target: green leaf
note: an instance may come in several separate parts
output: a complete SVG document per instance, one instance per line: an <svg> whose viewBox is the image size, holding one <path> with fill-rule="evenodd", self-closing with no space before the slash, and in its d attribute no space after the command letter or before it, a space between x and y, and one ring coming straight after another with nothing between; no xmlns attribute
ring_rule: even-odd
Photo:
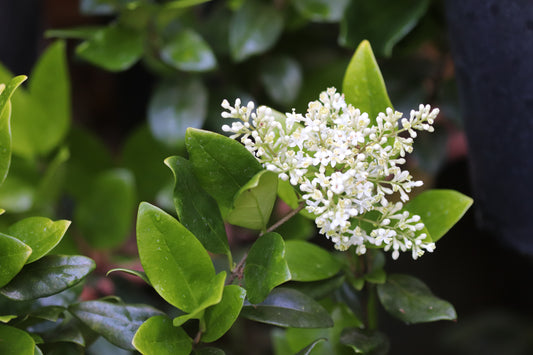
<svg viewBox="0 0 533 355"><path fill-rule="evenodd" d="M195 31L191 29L183 29L161 49L160 55L162 60L169 65L179 70L197 72L207 71L215 68L217 63L213 52L205 40Z"/></svg>
<svg viewBox="0 0 533 355"><path fill-rule="evenodd" d="M32 183L16 175L12 172L8 177L5 182L0 188L0 204L12 213L18 213L25 212L32 208L35 196L35 190Z"/></svg>
<svg viewBox="0 0 533 355"><path fill-rule="evenodd" d="M316 22L338 22L342 17L350 1L348 0L294 0L292 3L302 16Z"/></svg>
<svg viewBox="0 0 533 355"><path fill-rule="evenodd" d="M436 189L425 191L418 195L407 203L403 208L409 212L420 216L428 231L433 242L437 242L442 236L458 222L474 202L471 198L456 191L452 190L444 190Z"/></svg>
<svg viewBox="0 0 533 355"><path fill-rule="evenodd" d="M418 279L408 275L394 274L388 276L386 283L377 286L378 294L380 301L386 310L392 315L406 323L416 323L429 322L439 320L454 320L457 318L455 310L451 304L434 296L426 285Z"/></svg>
<svg viewBox="0 0 533 355"><path fill-rule="evenodd" d="M275 44L283 29L283 18L280 12L272 5L265 4L258 1L246 1L234 15L231 20L229 32L229 44L232 56L235 61L242 61L250 56L262 53L268 50Z"/></svg>
<svg viewBox="0 0 533 355"><path fill-rule="evenodd" d="M390 345L387 337L383 333L375 331L366 331L354 328L348 328L343 331L340 340L341 343L351 348L356 354L380 355L384 355L388 354Z"/></svg>
<svg viewBox="0 0 533 355"><path fill-rule="evenodd" d="M0 233L0 287L6 285L20 271L31 254L33 249L19 240L8 235Z"/></svg>
<svg viewBox="0 0 533 355"><path fill-rule="evenodd" d="M282 327L312 328L327 327L333 327L333 322L329 314L321 305L311 298L295 290L284 288L275 288L262 303L255 305L246 302L241 312L243 317L257 321Z"/></svg>
<svg viewBox="0 0 533 355"><path fill-rule="evenodd" d="M79 203L75 211L74 221L76 226L82 231L83 235L89 244L95 248L108 248L115 247L123 243L131 230L135 207L135 194L134 179L131 173L125 169L115 169L102 173L95 177L85 196Z"/></svg>
<svg viewBox="0 0 533 355"><path fill-rule="evenodd" d="M283 239L279 234L271 232L259 237L250 250L246 262L244 270L244 281L248 296L248 300L253 304L262 302L273 288L291 279L291 275L285 259L285 247Z"/></svg>
<svg viewBox="0 0 533 355"><path fill-rule="evenodd" d="M119 304L115 304L103 301L88 301L69 306L69 311L77 318L91 329L102 336L110 342L122 348L130 350L135 350L132 343L135 334L140 326L149 318L158 315L163 315L161 312L149 306L132 304L128 305Z"/></svg>
<svg viewBox="0 0 533 355"><path fill-rule="evenodd" d="M76 39L80 39L87 40L91 38L99 31L100 31L106 27L100 26L80 26L80 27L61 29L53 29L45 31L44 37L49 38L53 38Z"/></svg>
<svg viewBox="0 0 533 355"><path fill-rule="evenodd" d="M328 341L327 340L326 338L319 338L295 354L298 355L307 355L311 354L316 345L324 341Z"/></svg>
<svg viewBox="0 0 533 355"><path fill-rule="evenodd" d="M132 341L134 347L144 355L188 355L192 349L192 340L181 327L173 327L171 319L163 315L158 315L150 318L141 325L135 334Z"/></svg>
<svg viewBox="0 0 533 355"><path fill-rule="evenodd" d="M151 285L151 284L145 272L123 268L116 268L109 270L106 274L106 276L109 276L110 273L117 272L124 272L128 274L136 276L140 278L148 284Z"/></svg>
<svg viewBox="0 0 533 355"><path fill-rule="evenodd" d="M231 224L251 229L260 230L265 230L271 214L277 195L277 187L278 179L277 174L266 170L263 170L258 173L238 191L235 197L233 207L229 212L226 219Z"/></svg>
<svg viewBox="0 0 533 355"><path fill-rule="evenodd" d="M195 174L202 188L212 196L217 202L224 217L233 206L234 197L241 188L256 174L263 169L257 160L246 148L237 141L216 133L195 129L188 128L186 136L186 145L193 168Z"/></svg>
<svg viewBox="0 0 533 355"><path fill-rule="evenodd" d="M0 322L4 323L8 323L11 320L17 318L17 315L4 315L0 316Z"/></svg>
<svg viewBox="0 0 533 355"><path fill-rule="evenodd" d="M391 56L393 47L413 29L421 18L425 13L430 3L430 0L397 0L393 2L386 0L376 0L374 1L352 1L350 5L344 13L344 17L341 23L341 30L339 38L341 45L354 48L356 43L366 39L370 41L376 49L378 55Z"/></svg>
<svg viewBox="0 0 533 355"><path fill-rule="evenodd" d="M298 62L290 57L282 56L267 59L265 63L261 68L260 74L260 78L265 88L268 95L277 103L286 106L288 106L292 104L298 96L302 84L303 78L302 70Z"/></svg>
<svg viewBox="0 0 533 355"><path fill-rule="evenodd" d="M91 39L80 44L76 49L77 55L95 65L103 68L109 71L121 71L131 68L139 59L144 51L143 43L144 41L142 34L132 29L114 24L95 33Z"/></svg>
<svg viewBox="0 0 533 355"><path fill-rule="evenodd" d="M70 157L70 153L67 147L61 147L47 167L45 172L40 181L35 195L34 208L45 214L54 214L54 206L59 198L64 189L66 174L66 163Z"/></svg>
<svg viewBox="0 0 533 355"><path fill-rule="evenodd" d="M309 282L291 282L286 286L301 292L312 298L319 300L331 294L342 286L346 278L344 274L340 274L332 278L324 280Z"/></svg>
<svg viewBox="0 0 533 355"><path fill-rule="evenodd" d="M63 237L71 222L66 220L53 221L44 217L30 217L17 222L10 226L7 231L8 234L20 240L32 248L32 253L26 262L29 263L36 261L45 255L57 245Z"/></svg>
<svg viewBox="0 0 533 355"><path fill-rule="evenodd" d="M170 147L178 147L182 142L189 127L200 128L203 124L207 114L206 110L208 97L208 93L201 81L195 78L190 80L170 83L164 83L157 88L151 97L148 109L148 120L150 129L155 138L162 143Z"/></svg>
<svg viewBox="0 0 533 355"><path fill-rule="evenodd" d="M343 82L343 92L347 103L351 104L362 112L367 112L372 123L380 112L384 112L388 107L393 108L388 96L384 81L378 65L374 56L369 42L365 40L360 43L347 68Z"/></svg>
<svg viewBox="0 0 533 355"><path fill-rule="evenodd" d="M201 341L206 342L212 342L218 339L228 331L237 318L242 308L246 293L244 289L236 285L226 285L223 294L221 302L207 309L204 316L206 326L206 330L202 336Z"/></svg>
<svg viewBox="0 0 533 355"><path fill-rule="evenodd" d="M278 195L287 205L293 209L296 209L299 205L299 199L297 194L293 187L288 180L284 180L278 179Z"/></svg>
<svg viewBox="0 0 533 355"><path fill-rule="evenodd" d="M0 185L3 183L7 175L11 161L12 143L11 138L11 123L10 119L11 113L11 103L10 99L16 89L21 83L28 78L25 76L17 76L9 81L6 85L0 83Z"/></svg>
<svg viewBox="0 0 533 355"><path fill-rule="evenodd" d="M298 281L316 281L332 277L340 270L341 266L340 262L325 250L313 244L304 241L294 240L285 241L286 254L285 258L287 262L291 275L291 280Z"/></svg>
<svg viewBox="0 0 533 355"><path fill-rule="evenodd" d="M226 254L231 255L229 247L224 223L214 200L200 187L194 174L192 164L184 158L176 156L166 158L165 163L172 171L175 177L174 198L174 203L180 222L190 231L195 235L206 249L214 253Z"/></svg>
<svg viewBox="0 0 533 355"><path fill-rule="evenodd" d="M92 259L82 256L71 256L47 255L36 261L31 264L25 266L7 285L0 289L0 294L14 300L22 301L45 297L56 294L75 285L85 278L88 274L94 270L95 264Z"/></svg>
<svg viewBox="0 0 533 355"><path fill-rule="evenodd" d="M9 326L0 324L0 353L4 355L34 355L35 343L32 337L26 332L22 330Z"/></svg>
<svg viewBox="0 0 533 355"><path fill-rule="evenodd" d="M223 272L215 277L215 271L209 255L197 238L180 223L171 216L158 208L147 203L143 202L139 207L137 222L137 238L140 260L149 279L156 291L168 302L185 312L195 312L219 302L222 296L224 281Z"/></svg>
<svg viewBox="0 0 533 355"><path fill-rule="evenodd" d="M225 352L222 350L217 348L211 347L206 347L194 351L194 355L225 355Z"/></svg>

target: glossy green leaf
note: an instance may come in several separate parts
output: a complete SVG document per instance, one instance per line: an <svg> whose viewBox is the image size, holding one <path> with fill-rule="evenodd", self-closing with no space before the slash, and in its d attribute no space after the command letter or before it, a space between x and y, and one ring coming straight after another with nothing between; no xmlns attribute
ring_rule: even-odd
<svg viewBox="0 0 533 355"><path fill-rule="evenodd" d="M4 355L34 355L35 343L32 337L26 332L17 328L6 325L0 324L0 353Z"/></svg>
<svg viewBox="0 0 533 355"><path fill-rule="evenodd" d="M134 179L131 173L125 169L114 169L98 175L92 183L83 199L81 199L75 211L74 220L76 226L82 231L83 235L89 244L96 248L109 248L118 246L127 238L132 226L135 207L135 192Z"/></svg>
<svg viewBox="0 0 533 355"><path fill-rule="evenodd" d="M393 47L413 29L420 19L425 13L429 5L430 0L397 0L392 2L385 0L376 0L374 1L352 1L350 5L345 11L343 20L341 23L341 32L339 38L341 45L354 48L356 44L363 40L369 40L375 48L378 55L391 56Z"/></svg>
<svg viewBox="0 0 533 355"><path fill-rule="evenodd" d="M207 106L208 94L202 82L198 79L189 79L191 80L169 83L164 83L157 88L151 97L148 109L148 120L150 129L155 138L162 143L170 147L178 147L183 141L188 127L200 128L204 123L207 113L206 108Z"/></svg>
<svg viewBox="0 0 533 355"><path fill-rule="evenodd" d="M253 0L245 2L234 15L231 20L229 32L229 45L233 59L236 61L242 61L250 56L262 53L269 49L275 44L283 29L283 18L280 12L272 4L268 4Z"/></svg>
<svg viewBox="0 0 533 355"><path fill-rule="evenodd" d="M70 28L62 29L53 29L45 31L45 37L48 38L79 39L87 40L93 37L96 33L104 28L103 26L81 26L79 27Z"/></svg>
<svg viewBox="0 0 533 355"><path fill-rule="evenodd" d="M134 350L132 343L134 336L138 329L145 321L154 316L163 314L161 312L147 305L138 305L132 304L126 305L122 304L118 304L102 301L88 301L69 306L69 311L77 318L91 329L102 336L110 342L124 349Z"/></svg>
<svg viewBox="0 0 533 355"><path fill-rule="evenodd" d="M7 231L8 234L20 240L32 248L32 253L26 262L29 263L37 260L44 256L58 244L63 237L71 222L66 220L53 221L44 217L30 217L17 222L9 227Z"/></svg>
<svg viewBox="0 0 533 355"><path fill-rule="evenodd" d="M246 293L244 289L236 285L226 285L223 294L221 302L207 309L204 316L206 326L206 330L202 336L201 341L206 342L212 342L218 339L228 331L236 320L242 308Z"/></svg>
<svg viewBox="0 0 533 355"><path fill-rule="evenodd" d="M374 56L369 42L365 40L360 43L347 68L343 82L343 92L347 103L351 104L362 112L367 112L371 121L375 123L375 119L380 112L385 112L386 108L392 107L381 72Z"/></svg>
<svg viewBox="0 0 533 355"><path fill-rule="evenodd" d="M174 203L180 222L199 239L203 246L210 252L224 254L230 254L230 251L224 224L219 210L216 206L215 200L210 196L200 187L194 174L192 164L184 158L176 156L166 158L165 163L172 171L175 177L174 198Z"/></svg>
<svg viewBox="0 0 533 355"><path fill-rule="evenodd" d="M95 264L93 260L87 257L77 255L75 256L47 255L23 268L7 285L0 289L0 294L14 300L22 301L45 297L56 294L75 285L85 278L88 274L94 270Z"/></svg>
<svg viewBox="0 0 533 355"><path fill-rule="evenodd" d="M244 270L244 282L247 293L247 298L253 305L262 302L268 295L273 288L291 279L291 275L285 259L285 247L283 239L279 234L271 232L259 237L250 250L246 262Z"/></svg>
<svg viewBox="0 0 533 355"><path fill-rule="evenodd" d="M171 319L163 315L159 315L150 318L143 323L136 332L132 342L136 349L145 355L188 355L192 349L192 340L181 327L173 327Z"/></svg>
<svg viewBox="0 0 533 355"><path fill-rule="evenodd" d="M284 288L275 288L262 303L255 305L246 302L241 312L243 317L257 321L282 327L312 328L329 327L333 326L333 322L329 314L321 305L311 298L295 290Z"/></svg>
<svg viewBox="0 0 533 355"><path fill-rule="evenodd" d="M233 206L234 197L241 188L256 174L263 169L257 160L244 146L237 141L216 133L195 129L188 129L186 136L186 145L193 168L195 174L202 188L212 196L217 202L224 217Z"/></svg>
<svg viewBox="0 0 533 355"><path fill-rule="evenodd" d="M277 174L266 170L263 170L258 173L238 191L235 197L233 207L229 212L226 218L229 223L246 228L258 230L264 230L269 220L276 200L278 179Z"/></svg>
<svg viewBox="0 0 533 355"><path fill-rule="evenodd" d="M341 343L351 348L356 354L381 355L386 355L389 351L389 342L387 337L383 333L375 331L366 331L355 328L347 328L342 333L340 340Z"/></svg>
<svg viewBox="0 0 533 355"><path fill-rule="evenodd" d="M308 355L312 354L313 349L317 346L316 345L324 341L328 341L327 340L326 338L319 338L295 354L298 355Z"/></svg>
<svg viewBox="0 0 533 355"><path fill-rule="evenodd" d="M185 312L191 313L219 302L222 296L224 277L215 276L215 271L209 255L197 238L173 217L156 207L144 202L139 207L137 222L137 240L140 259L146 273L155 290L168 302Z"/></svg>
<svg viewBox="0 0 533 355"><path fill-rule="evenodd" d="M397 274L393 274L388 276L386 283L377 285L379 300L387 311L392 315L406 323L418 323L435 321L440 320L455 320L457 317L454 307L448 302L438 298L433 295L430 290L423 282L416 278L408 275Z"/></svg>
<svg viewBox="0 0 533 355"><path fill-rule="evenodd" d="M322 22L336 22L341 19L350 1L348 0L294 0L292 3L301 15L313 21Z"/></svg>
<svg viewBox="0 0 533 355"><path fill-rule="evenodd" d="M10 99L16 89L22 82L26 80L27 76L17 76L9 81L7 84L0 84L0 185L3 183L7 175L11 161L12 144L11 129L11 123L10 119L11 115L11 103Z"/></svg>
<svg viewBox="0 0 533 355"><path fill-rule="evenodd" d="M136 276L140 278L148 284L151 285L151 284L145 272L141 271L134 270L123 268L116 268L109 270L106 274L106 276L114 272L124 272L128 274Z"/></svg>
<svg viewBox="0 0 533 355"><path fill-rule="evenodd" d="M6 285L20 271L31 254L33 250L28 245L13 237L0 233L0 287Z"/></svg>
<svg viewBox="0 0 533 355"><path fill-rule="evenodd" d="M192 29L183 29L173 39L162 48L160 54L163 61L169 65L179 70L197 72L207 71L215 68L217 63L214 54L209 46L202 36Z"/></svg>
<svg viewBox="0 0 533 355"><path fill-rule="evenodd" d="M303 80L303 75L301 67L297 61L289 57L284 56L282 57L275 57L266 60L260 71L260 78L265 88L268 95L277 103L286 106L288 106L292 104L298 96Z"/></svg>
<svg viewBox="0 0 533 355"><path fill-rule="evenodd" d="M473 202L471 198L456 191L452 190L445 190L436 189L425 191L418 195L407 203L403 208L409 212L420 216L428 231L433 242L437 241L457 223L471 206Z"/></svg>
<svg viewBox="0 0 533 355"><path fill-rule="evenodd" d="M130 68L137 62L143 53L144 49L143 45L144 39L142 34L132 29L113 24L97 32L88 40L80 44L76 49L77 55L95 65L110 71L122 71Z"/></svg>
<svg viewBox="0 0 533 355"><path fill-rule="evenodd" d="M285 242L286 255L285 256L291 275L291 280L298 281L316 281L332 277L340 270L341 266L340 262L327 251L313 244L304 241L294 240L290 240Z"/></svg>

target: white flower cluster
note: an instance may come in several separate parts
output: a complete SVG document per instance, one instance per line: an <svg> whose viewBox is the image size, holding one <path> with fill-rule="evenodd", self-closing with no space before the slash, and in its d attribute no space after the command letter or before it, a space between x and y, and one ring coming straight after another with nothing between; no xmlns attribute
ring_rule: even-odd
<svg viewBox="0 0 533 355"><path fill-rule="evenodd" d="M306 210L316 216L315 221L320 231L334 242L337 249L345 250L354 245L358 254L365 254L367 246L382 247L385 251L392 250L393 259L399 258L399 251L411 250L414 259L435 248L434 243L425 241L424 225L418 216L402 210L412 188L422 185L422 181L413 181L409 172L400 168L405 162L405 154L413 151L412 144L418 130L433 131L433 122L439 111L423 105L416 111L412 110L409 118L403 118L401 113L388 108L385 113L380 113L373 124L367 113L363 113L345 102L344 97L331 87L320 94L319 100L310 102L305 116L294 112L282 115L262 105L255 110L252 101L243 107L239 98L232 107L225 99L221 106L226 110L221 116L239 120L222 127L224 131L233 133L232 138L239 138L247 149L254 154L266 169L278 173L281 179L287 180L298 189L306 205ZM397 194L402 202L389 202L392 194Z"/></svg>

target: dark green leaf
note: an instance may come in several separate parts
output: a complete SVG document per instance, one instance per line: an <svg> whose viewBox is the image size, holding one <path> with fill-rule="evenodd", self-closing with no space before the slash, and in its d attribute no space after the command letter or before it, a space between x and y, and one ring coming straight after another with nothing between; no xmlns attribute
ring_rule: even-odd
<svg viewBox="0 0 533 355"><path fill-rule="evenodd" d="M283 327L313 328L326 327L333 327L333 322L327 311L318 303L311 298L295 290L284 288L277 288L272 291L262 303L255 305L250 304L246 302L240 314L246 318L265 323Z"/></svg>
<svg viewBox="0 0 533 355"><path fill-rule="evenodd" d="M391 56L394 45L407 35L415 26L426 11L430 2L429 0L397 0L392 2L385 0L377 0L372 1L353 1L345 12L343 20L341 24L341 32L339 38L339 42L344 46L353 47L362 40L369 40L376 49L378 55Z"/></svg>
<svg viewBox="0 0 533 355"><path fill-rule="evenodd" d="M50 38L80 39L87 40L93 37L96 33L104 28L103 26L83 26L81 27L70 28L64 29L53 29L45 31L45 37Z"/></svg>
<svg viewBox="0 0 533 355"><path fill-rule="evenodd" d="M85 238L90 245L96 248L109 248L119 246L127 237L132 227L132 223L135 207L135 192L134 179L131 173L125 169L114 169L98 175L89 187L85 196L79 203L75 212L75 224L82 232Z"/></svg>
<svg viewBox="0 0 533 355"><path fill-rule="evenodd" d="M17 239L7 235L0 233L0 287L6 285L20 271L31 254L32 250L29 246Z"/></svg>
<svg viewBox="0 0 533 355"><path fill-rule="evenodd" d="M241 188L257 173L261 170L261 165L253 155L242 145L237 141L216 133L195 129L188 129L186 136L186 145L193 168L195 174L202 188L212 196L218 202L223 218L233 206L234 197Z"/></svg>
<svg viewBox="0 0 533 355"><path fill-rule="evenodd" d="M181 157L174 156L166 159L165 163L172 171L175 177L174 198L174 203L180 222L199 239L203 246L210 252L231 255L227 239L224 223L219 210L216 206L216 201L203 190L198 183L196 177L193 172L192 164L186 159Z"/></svg>
<svg viewBox="0 0 533 355"><path fill-rule="evenodd" d="M216 68L216 59L212 51L209 46L205 41L198 33L191 29L185 29L180 31L176 37L175 37L161 49L161 57L164 62L180 70L197 72L206 71Z"/></svg>
<svg viewBox="0 0 533 355"><path fill-rule="evenodd" d="M313 21L322 22L336 22L341 19L350 1L348 0L295 0L292 2L301 15Z"/></svg>
<svg viewBox="0 0 533 355"><path fill-rule="evenodd" d="M212 342L218 339L228 331L237 318L242 308L246 293L244 289L236 285L227 285L224 289L222 300L217 304L207 309L204 316L206 327L206 331L202 336L201 341L206 342Z"/></svg>
<svg viewBox="0 0 533 355"><path fill-rule="evenodd" d="M19 274L8 284L0 289L0 293L8 298L21 301L24 300L29 300L56 294L78 283L88 275L95 267L94 261L89 258L82 256L69 256L47 255L29 265L25 266Z"/></svg>
<svg viewBox="0 0 533 355"><path fill-rule="evenodd" d="M298 352L296 355L307 355L311 354L316 345L324 341L328 341L327 340L326 338L319 338Z"/></svg>
<svg viewBox="0 0 533 355"><path fill-rule="evenodd" d="M418 195L404 206L404 209L412 213L420 216L428 231L433 242L437 241L454 225L458 222L474 202L471 198L456 191L452 190L428 190Z"/></svg>
<svg viewBox="0 0 533 355"><path fill-rule="evenodd" d="M192 349L192 340L181 327L174 327L171 319L163 315L159 315L150 318L143 323L136 332L132 342L135 348L143 354L148 355L188 355Z"/></svg>
<svg viewBox="0 0 533 355"><path fill-rule="evenodd" d="M130 68L138 61L144 51L143 44L144 39L141 33L131 29L114 24L95 33L91 39L80 44L76 49L76 53L82 58L95 65L110 71L122 71Z"/></svg>
<svg viewBox="0 0 533 355"><path fill-rule="evenodd" d="M269 49L274 45L281 33L283 28L283 18L280 12L272 5L250 0L245 2L241 8L236 12L231 20L229 35L229 44L233 59L237 61L241 61L253 55L262 53Z"/></svg>
<svg viewBox="0 0 533 355"><path fill-rule="evenodd" d="M332 277L340 270L341 266L340 262L325 250L313 244L304 241L294 240L290 240L285 243L286 253L285 257L291 274L291 280L298 281L316 281Z"/></svg>
<svg viewBox="0 0 533 355"><path fill-rule="evenodd" d="M385 112L386 108L392 107L392 105L388 96L384 81L370 45L369 41L362 41L359 45L349 64L344 77L343 84L343 91L347 103L351 104L362 112L367 112L371 121L373 123L380 112Z"/></svg>
<svg viewBox="0 0 533 355"><path fill-rule="evenodd" d="M208 96L207 90L199 79L190 79L192 80L176 82L171 84L165 83L159 86L153 94L148 107L148 118L150 129L155 138L162 143L170 147L178 147L183 141L188 127L200 128L205 121Z"/></svg>
<svg viewBox="0 0 533 355"><path fill-rule="evenodd" d="M375 331L374 332L361 330L356 328L348 328L343 331L340 340L341 343L351 348L356 354L380 355L384 355L388 354L389 348L389 342L387 338L383 333Z"/></svg>
<svg viewBox="0 0 533 355"><path fill-rule="evenodd" d="M29 263L37 260L44 256L58 244L63 237L71 222L66 220L53 221L44 217L30 217L17 222L10 226L7 231L8 234L20 240L32 248L32 253L26 262Z"/></svg>
<svg viewBox="0 0 533 355"><path fill-rule="evenodd" d="M24 331L10 326L0 324L0 353L4 355L34 355L35 343L31 336Z"/></svg>
<svg viewBox="0 0 533 355"><path fill-rule="evenodd" d="M147 203L140 203L137 224L137 240L140 259L147 276L155 289L166 301L184 311L190 313L198 311L219 302L222 296L225 272L215 276L215 271L209 255L197 238L175 219L160 209Z"/></svg>
<svg viewBox="0 0 533 355"><path fill-rule="evenodd" d="M298 95L301 87L303 78L302 70L298 62L292 58L283 56L284 57L275 57L267 60L262 68L261 67L260 77L268 95L279 104L286 106L292 104Z"/></svg>
<svg viewBox="0 0 533 355"><path fill-rule="evenodd" d="M153 316L162 315L162 313L154 308L144 305L131 305L115 304L103 301L87 301L70 306L69 311L77 318L91 329L101 335L109 341L114 344L125 349L134 350L131 343L134 336L139 327L148 319Z"/></svg>
<svg viewBox="0 0 533 355"><path fill-rule="evenodd" d="M408 275L397 274L389 275L386 283L377 285L378 294L380 301L386 310L392 315L406 323L416 323L429 322L439 320L454 320L457 318L455 310L451 304L434 296L426 285L418 279Z"/></svg>

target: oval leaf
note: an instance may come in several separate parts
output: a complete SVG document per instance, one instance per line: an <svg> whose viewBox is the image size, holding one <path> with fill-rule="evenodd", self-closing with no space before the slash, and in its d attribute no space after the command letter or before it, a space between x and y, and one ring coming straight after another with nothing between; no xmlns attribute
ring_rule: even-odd
<svg viewBox="0 0 533 355"><path fill-rule="evenodd" d="M162 313L154 308L144 305L131 305L115 304L103 301L87 301L70 306L69 311L77 318L91 329L102 336L110 342L122 348L130 350L135 350L132 343L135 334L140 326L148 319L157 315L162 315Z"/></svg>
<svg viewBox="0 0 533 355"><path fill-rule="evenodd" d="M242 308L246 293L244 289L236 285L227 285L224 289L222 300L217 304L207 309L204 316L206 327L206 331L202 336L201 341L206 342L212 342L218 339L229 330L237 318Z"/></svg>
<svg viewBox="0 0 533 355"><path fill-rule="evenodd" d="M141 325L133 338L132 343L136 349L145 355L188 355L192 349L192 341L185 331L180 327L174 327L171 319L164 315L160 315L149 318Z"/></svg>
<svg viewBox="0 0 533 355"><path fill-rule="evenodd" d="M0 287L6 285L20 271L31 254L33 250L29 246L17 239L7 235L0 233Z"/></svg>
<svg viewBox="0 0 533 355"><path fill-rule="evenodd" d="M384 81L370 45L369 41L362 41L359 45L350 62L346 71L343 82L343 92L346 102L361 110L361 112L367 112L371 121L375 123L376 118L380 112L385 112L386 108L393 107L388 96Z"/></svg>
<svg viewBox="0 0 533 355"><path fill-rule="evenodd" d="M435 321L440 320L455 320L457 317L454 307L448 302L438 298L433 295L430 290L423 282L416 278L408 275L396 274L388 276L386 283L377 285L378 294L380 301L386 310L392 315L406 323L418 323Z"/></svg>
<svg viewBox="0 0 533 355"><path fill-rule="evenodd" d="M216 65L216 59L211 49L205 40L195 31L191 29L184 29L179 32L177 36L164 46L160 52L161 58L164 62L180 70L198 72L212 70Z"/></svg>
<svg viewBox="0 0 533 355"><path fill-rule="evenodd" d="M37 260L44 256L60 242L69 226L71 222L66 220L53 221L44 217L29 217L13 224L8 229L8 234L20 240L32 248L32 253L26 262L29 263Z"/></svg>
<svg viewBox="0 0 533 355"><path fill-rule="evenodd" d="M265 323L283 327L308 328L321 328L333 326L333 321L328 313L321 305L311 298L295 290L284 288L277 288L272 291L262 303L255 305L250 304L246 302L240 314L246 318Z"/></svg>
<svg viewBox="0 0 533 355"><path fill-rule="evenodd" d="M7 325L0 324L0 353L4 355L34 355L35 342L31 336L26 332L17 328L12 327Z"/></svg>
<svg viewBox="0 0 533 355"><path fill-rule="evenodd" d="M322 280L334 276L340 270L341 266L340 262L336 259L327 251L313 244L304 241L294 240L290 240L285 242L286 255L285 256L291 275L291 280L298 281L313 281Z"/></svg>
<svg viewBox="0 0 533 355"><path fill-rule="evenodd" d="M80 282L83 279L95 268L95 264L93 260L87 257L81 256L71 256L47 255L35 262L24 267L20 273L8 284L0 289L1 294L11 299L20 301L25 300L30 300L42 297L53 295L73 286Z"/></svg>

